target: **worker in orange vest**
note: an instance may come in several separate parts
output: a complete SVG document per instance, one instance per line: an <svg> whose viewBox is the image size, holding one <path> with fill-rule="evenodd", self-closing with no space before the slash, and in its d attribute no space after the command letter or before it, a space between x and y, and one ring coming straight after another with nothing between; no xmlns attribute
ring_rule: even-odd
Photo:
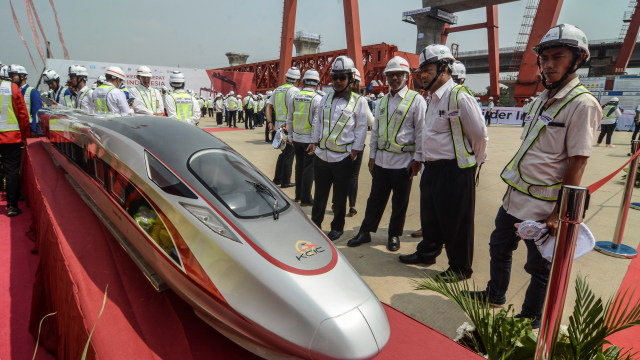
<svg viewBox="0 0 640 360"><path fill-rule="evenodd" d="M11 217L19 215L22 211L18 208L19 188L19 173L23 147L26 140L30 135L29 114L22 94L18 86L10 81L4 80L0 80L0 157L2 159L6 181L7 215Z"/></svg>

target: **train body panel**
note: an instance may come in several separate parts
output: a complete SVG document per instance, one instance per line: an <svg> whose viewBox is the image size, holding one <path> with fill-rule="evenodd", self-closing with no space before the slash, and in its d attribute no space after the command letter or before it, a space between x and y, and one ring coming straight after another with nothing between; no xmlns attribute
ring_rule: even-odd
<svg viewBox="0 0 640 360"><path fill-rule="evenodd" d="M57 159L113 225L122 233L150 267L208 323L236 342L260 355L270 358L358 359L372 358L384 347L390 335L389 325L383 308L371 290L334 246L294 203L249 162L224 143L211 135L190 125L160 117L103 118L68 110L41 111L43 129Z"/></svg>

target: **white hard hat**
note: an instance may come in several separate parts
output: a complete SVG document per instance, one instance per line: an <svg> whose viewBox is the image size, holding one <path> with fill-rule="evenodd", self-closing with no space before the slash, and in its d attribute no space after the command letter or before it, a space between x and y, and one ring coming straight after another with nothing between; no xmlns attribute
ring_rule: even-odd
<svg viewBox="0 0 640 360"><path fill-rule="evenodd" d="M487 99L491 100L495 99L491 96Z"/></svg>
<svg viewBox="0 0 640 360"><path fill-rule="evenodd" d="M535 98L535 96L531 96L530 99L530 100L534 100Z"/></svg>
<svg viewBox="0 0 640 360"><path fill-rule="evenodd" d="M359 70L356 68L354 68L354 80L359 82L363 81L361 79L361 76Z"/></svg>
<svg viewBox="0 0 640 360"><path fill-rule="evenodd" d="M228 94L228 96L233 96L235 94L234 91L230 91Z"/></svg>
<svg viewBox="0 0 640 360"><path fill-rule="evenodd" d="M247 95L252 95L252 92L250 91L248 91Z"/></svg>
<svg viewBox="0 0 640 360"><path fill-rule="evenodd" d="M286 73L286 78L295 80L299 80L300 78L300 70L296 67L292 67L288 69Z"/></svg>
<svg viewBox="0 0 640 360"><path fill-rule="evenodd" d="M331 68L331 74L350 74L354 72L355 66L353 60L347 56L342 55L337 57L333 62Z"/></svg>
<svg viewBox="0 0 640 360"><path fill-rule="evenodd" d="M45 82L49 82L55 80L59 80L60 78L58 74L53 70L48 69L50 70L44 70L42 77Z"/></svg>
<svg viewBox="0 0 640 360"><path fill-rule="evenodd" d="M452 76L457 76L457 78L462 79L466 79L466 70L465 66L461 62L457 61L453 63L452 72Z"/></svg>
<svg viewBox="0 0 640 360"><path fill-rule="evenodd" d="M610 99L609 102L614 102L618 103L620 101L618 97L614 97Z"/></svg>
<svg viewBox="0 0 640 360"><path fill-rule="evenodd" d="M29 75L24 67L24 66L19 65L15 64L13 64L8 67L8 73L10 74L14 74Z"/></svg>
<svg viewBox="0 0 640 360"><path fill-rule="evenodd" d="M2 65L0 69L0 78L4 79L8 79L9 78L8 69L9 67L6 65Z"/></svg>
<svg viewBox="0 0 640 360"><path fill-rule="evenodd" d="M176 83L177 84L184 84L184 82L185 82L183 73L179 71L173 71L170 76L169 83L170 81L170 84Z"/></svg>
<svg viewBox="0 0 640 360"><path fill-rule="evenodd" d="M409 74L410 74L410 68L409 64L407 60L399 56L394 56L393 58L389 60L384 71L385 75L388 72L405 72Z"/></svg>
<svg viewBox="0 0 640 360"><path fill-rule="evenodd" d="M377 96L378 98L382 98L384 95L383 91L382 93L381 91Z"/></svg>
<svg viewBox="0 0 640 360"><path fill-rule="evenodd" d="M314 81L317 83L316 84L320 82L320 77L318 72L314 69L308 69L304 74L303 78L303 82L310 81Z"/></svg>
<svg viewBox="0 0 640 360"><path fill-rule="evenodd" d="M241 98L243 97L239 94L238 93L237 98Z"/></svg>
<svg viewBox="0 0 640 360"><path fill-rule="evenodd" d="M105 73L107 75L114 76L112 77L118 78L124 81L125 79L125 75L123 70L119 67L115 66L110 66Z"/></svg>
<svg viewBox="0 0 640 360"><path fill-rule="evenodd" d="M68 74L70 77L71 75L78 76L88 77L88 72L86 68L80 65L72 65L69 67Z"/></svg>
<svg viewBox="0 0 640 360"><path fill-rule="evenodd" d="M433 44L426 47L420 54L419 59L419 63L421 68L426 65L432 63L441 62L448 63L450 66L455 60L450 50L447 46L439 44Z"/></svg>
<svg viewBox="0 0 640 360"><path fill-rule="evenodd" d="M274 138L272 142L272 146L276 149L283 150L286 148L286 135L282 129L278 129L274 134Z"/></svg>
<svg viewBox="0 0 640 360"><path fill-rule="evenodd" d="M104 75L100 75L97 80L103 83L106 82L106 77Z"/></svg>
<svg viewBox="0 0 640 360"><path fill-rule="evenodd" d="M538 55L541 55L542 51L548 48L564 46L575 48L587 54L586 55L585 62L589 60L590 56L587 37L584 32L575 26L570 24L560 24L549 29L542 39L539 44L533 47L533 51Z"/></svg>
<svg viewBox="0 0 640 360"><path fill-rule="evenodd" d="M137 70L137 75L140 76L147 77L151 77L152 75L152 73L149 67L142 65L144 66L140 66Z"/></svg>
<svg viewBox="0 0 640 360"><path fill-rule="evenodd" d="M266 92L267 97L268 96L272 96L273 95L273 91L269 90Z"/></svg>

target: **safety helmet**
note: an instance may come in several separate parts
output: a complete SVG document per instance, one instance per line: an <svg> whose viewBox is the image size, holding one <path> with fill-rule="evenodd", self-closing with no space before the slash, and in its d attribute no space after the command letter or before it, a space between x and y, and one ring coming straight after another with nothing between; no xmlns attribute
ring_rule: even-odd
<svg viewBox="0 0 640 360"><path fill-rule="evenodd" d="M179 71L173 71L170 76L169 80L170 84L184 84L184 82L185 82L183 73Z"/></svg>
<svg viewBox="0 0 640 360"><path fill-rule="evenodd" d="M306 82L310 82L314 85L317 85L320 81L320 77L318 72L314 69L308 69L304 74L303 78L303 82L308 83Z"/></svg>
<svg viewBox="0 0 640 360"><path fill-rule="evenodd" d="M237 96L237 98L242 99L242 97L239 93Z"/></svg>
<svg viewBox="0 0 640 360"><path fill-rule="evenodd" d="M2 65L2 66L0 69L0 78L3 79L9 79L9 75L8 70L9 67L6 65Z"/></svg>
<svg viewBox="0 0 640 360"><path fill-rule="evenodd" d="M421 68L427 64L440 62L448 64L451 68L451 65L455 60L450 50L447 46L439 44L432 44L424 48L419 57L419 63Z"/></svg>
<svg viewBox="0 0 640 360"><path fill-rule="evenodd" d="M8 68L8 73L9 75L14 74L27 74L26 70L23 66L15 64L11 64Z"/></svg>
<svg viewBox="0 0 640 360"><path fill-rule="evenodd" d="M452 75L455 79L456 76L459 79L466 79L466 70L465 65L458 61L455 61L452 68Z"/></svg>
<svg viewBox="0 0 640 360"><path fill-rule="evenodd" d="M300 74L300 70L296 67L292 67L288 69L286 73L286 78L289 79L295 80L299 80L301 75Z"/></svg>
<svg viewBox="0 0 640 360"><path fill-rule="evenodd" d="M614 97L610 99L609 102L612 103L619 103L619 101L620 101L618 97Z"/></svg>
<svg viewBox="0 0 640 360"><path fill-rule="evenodd" d="M286 147L286 136L285 132L281 129L279 129L274 133L274 138L272 142L272 145L274 149L284 150Z"/></svg>
<svg viewBox="0 0 640 360"><path fill-rule="evenodd" d="M383 91L382 93L381 91L377 96L377 98L382 98L384 95Z"/></svg>
<svg viewBox="0 0 640 360"><path fill-rule="evenodd" d="M361 79L361 76L359 70L356 68L354 68L354 80L359 82L363 81Z"/></svg>
<svg viewBox="0 0 640 360"><path fill-rule="evenodd" d="M140 76L147 77L151 77L152 75L151 69L149 67L142 65L144 66L140 66L137 70L137 75Z"/></svg>
<svg viewBox="0 0 640 360"><path fill-rule="evenodd" d="M487 99L492 100L494 99L493 96L488 96L490 97Z"/></svg>
<svg viewBox="0 0 640 360"><path fill-rule="evenodd" d="M409 64L407 60L399 56L394 56L393 58L389 60L384 71L385 75L388 72L399 72L401 71L410 74L410 68Z"/></svg>
<svg viewBox="0 0 640 360"><path fill-rule="evenodd" d="M44 71L42 77L45 83L47 83L51 81L58 80L58 82L60 78L58 74L53 70L49 69Z"/></svg>
<svg viewBox="0 0 640 360"><path fill-rule="evenodd" d="M115 66L110 66L105 73L105 75L108 75L122 80L123 82L125 79L125 75L123 70L119 67Z"/></svg>
<svg viewBox="0 0 640 360"><path fill-rule="evenodd" d="M272 96L273 95L273 91L269 90L266 92L266 96Z"/></svg>
<svg viewBox="0 0 640 360"><path fill-rule="evenodd" d="M530 100L534 100L535 98L535 96L531 96L530 99Z"/></svg>
<svg viewBox="0 0 640 360"><path fill-rule="evenodd" d="M230 91L228 94L228 96L233 96L235 94L234 91Z"/></svg>
<svg viewBox="0 0 640 360"><path fill-rule="evenodd" d="M253 95L251 91L248 91L247 94L249 96Z"/></svg>
<svg viewBox="0 0 640 360"><path fill-rule="evenodd" d="M337 57L333 62L331 68L331 74L353 74L355 67L353 60L347 56L342 55Z"/></svg>
<svg viewBox="0 0 640 360"><path fill-rule="evenodd" d="M71 75L82 77L86 77L88 76L88 72L86 68L80 65L72 65L69 67L68 74L69 76L73 76Z"/></svg>
<svg viewBox="0 0 640 360"><path fill-rule="evenodd" d="M590 56L587 37L584 32L575 26L570 24L559 24L549 29L542 39L539 44L533 47L533 51L538 55L541 55L542 51L548 48L565 46L574 48L586 54L585 62L589 60Z"/></svg>

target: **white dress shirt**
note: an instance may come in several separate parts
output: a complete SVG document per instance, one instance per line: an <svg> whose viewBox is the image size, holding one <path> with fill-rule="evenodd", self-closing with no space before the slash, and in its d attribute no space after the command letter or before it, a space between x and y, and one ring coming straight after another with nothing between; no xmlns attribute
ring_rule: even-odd
<svg viewBox="0 0 640 360"><path fill-rule="evenodd" d="M291 97L291 102L287 104L287 109L288 111L286 124L289 138L296 142L303 143L312 143L312 135L304 135L298 134L294 132L293 122L294 104L293 105L294 96ZM309 122L312 123L316 112L321 109L320 102L323 96L317 95L312 100L310 105L310 109ZM311 88L306 87L302 90L311 91L316 91Z"/></svg>
<svg viewBox="0 0 640 360"><path fill-rule="evenodd" d="M416 151L413 159L419 161L433 161L447 159L456 159L448 115L449 97L451 91L456 84L451 79L430 95L426 113L424 130L420 133L416 142ZM472 149L478 164L482 164L487 156L486 151L488 139L486 126L480 108L472 95L461 91L458 95L459 114L464 136L465 143L468 149Z"/></svg>
<svg viewBox="0 0 640 360"><path fill-rule="evenodd" d="M365 141L367 130L367 117L365 108L368 107L366 100L361 96L355 105L353 113L345 125L338 139L343 143L353 143L352 149L360 151L364 150ZM320 101L314 114L312 125L312 143L318 143L322 137L322 130L324 119L323 105L329 94L326 94ZM343 111L348 104L349 98L339 97L334 97L331 104L327 103L326 106L331 108L330 128L333 129ZM316 147L315 154L321 159L328 162L338 162L349 156L350 152L341 153L323 149Z"/></svg>
<svg viewBox="0 0 640 360"><path fill-rule="evenodd" d="M93 90L89 88L86 84L77 94L75 98L75 102L74 107L88 112L93 113Z"/></svg>
<svg viewBox="0 0 640 360"><path fill-rule="evenodd" d="M109 91L106 98L107 102L107 106L109 110L109 114L117 116L124 116L133 114L133 110L129 106L127 102L126 96L122 90L115 87ZM92 101L95 105L96 99L97 91L94 91L92 95Z"/></svg>
<svg viewBox="0 0 640 360"><path fill-rule="evenodd" d="M395 169L406 168L412 160L414 155L410 152L402 153L398 153L377 149L379 130L380 105L375 109L375 115L370 138L370 159L375 159L376 165L388 169ZM407 112L404 120L397 134L396 139L402 143L407 144L415 143L417 139L416 135L422 132L425 120L426 104L425 100L419 93L415 98ZM396 110L402 100L409 90L406 85L394 95L388 94L389 98L387 110L384 116L390 117Z"/></svg>
<svg viewBox="0 0 640 360"><path fill-rule="evenodd" d="M161 94L157 89L151 87L147 88L140 84L136 86L129 88L130 97L134 98L132 105L136 114L154 115L156 113L164 113L164 107ZM156 112L152 111L154 101L156 105Z"/></svg>

